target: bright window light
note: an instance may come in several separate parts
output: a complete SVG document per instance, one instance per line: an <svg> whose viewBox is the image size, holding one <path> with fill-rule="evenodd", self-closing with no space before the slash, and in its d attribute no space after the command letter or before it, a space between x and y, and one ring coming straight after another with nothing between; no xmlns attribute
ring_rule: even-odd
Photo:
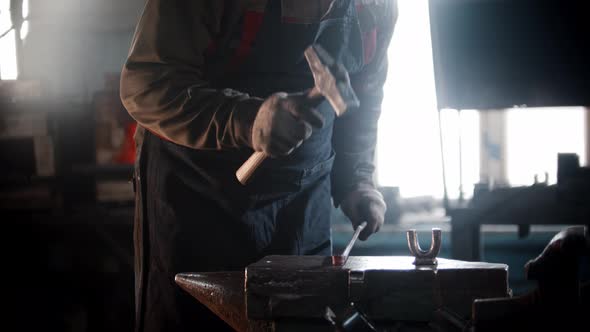
<svg viewBox="0 0 590 332"><path fill-rule="evenodd" d="M23 18L28 18L29 14L29 0L23 0L22 11Z"/></svg>
<svg viewBox="0 0 590 332"><path fill-rule="evenodd" d="M10 0L0 0L0 35L7 31L11 26L10 11L9 12L10 6Z"/></svg>
<svg viewBox="0 0 590 332"><path fill-rule="evenodd" d="M20 36L21 40L25 40L28 35L29 31L29 21L27 20L25 21L24 21L21 27Z"/></svg>
<svg viewBox="0 0 590 332"><path fill-rule="evenodd" d="M23 0L22 15L25 20L22 25L20 33L20 36L21 40L25 40L27 38L29 31L29 19L28 21L29 15L29 0Z"/></svg>
<svg viewBox="0 0 590 332"><path fill-rule="evenodd" d="M16 49L16 38L19 37L22 41L28 36L29 30L29 21L25 20L22 25L18 35L14 30L10 30L12 27L10 8L10 0L0 0L0 36L2 36L0 39L0 79L7 80L13 80L18 78L18 73ZM28 18L29 14L29 0L23 0L22 7L23 18Z"/></svg>
<svg viewBox="0 0 590 332"><path fill-rule="evenodd" d="M511 185L531 185L534 181L534 176L538 175L539 181L544 181L545 171L549 176L549 184L556 183L557 167L557 153L575 153L579 155L582 165L585 160L585 147L584 108L566 108L511 109L507 113L507 164L508 178Z"/></svg>
<svg viewBox="0 0 590 332"><path fill-rule="evenodd" d="M4 80L12 80L17 79L18 75L17 69L16 50L15 38L15 34L14 29L6 35L0 39L0 48L3 52L0 52L0 78Z"/></svg>
<svg viewBox="0 0 590 332"><path fill-rule="evenodd" d="M428 4L428 0L398 0L399 16L389 51L389 69L379 126L377 153L377 179L380 186L398 186L402 197L430 196L441 199L444 193L438 116L434 78ZM579 155L581 161L585 160L584 143L584 112L582 108L523 109L508 110L507 120L507 164L508 180L511 185L531 185L536 173L542 182L546 171L549 175L549 183L555 182L558 152L573 152ZM474 184L480 180L480 154L479 113L474 110L440 110L447 188L450 199L458 198L461 191L467 199L472 195Z"/></svg>
<svg viewBox="0 0 590 332"><path fill-rule="evenodd" d="M427 0L398 0L399 15L389 52L389 65L388 78L384 87L385 91L379 128L377 153L378 183L383 186L398 186L403 197L430 195L443 196L439 135L431 44L428 4Z"/></svg>
<svg viewBox="0 0 590 332"><path fill-rule="evenodd" d="M446 179L448 195L452 200L460 197L469 198L472 196L474 185L479 182L480 176L480 163L479 155L480 151L479 118L479 113L475 110L458 110L442 109L441 114L443 145ZM431 190L435 190L429 194L435 197L442 197L444 192L441 186L436 187L432 186ZM439 173L439 177L442 177L442 169ZM438 137L433 139L432 140L438 142ZM434 134L438 135L438 131Z"/></svg>

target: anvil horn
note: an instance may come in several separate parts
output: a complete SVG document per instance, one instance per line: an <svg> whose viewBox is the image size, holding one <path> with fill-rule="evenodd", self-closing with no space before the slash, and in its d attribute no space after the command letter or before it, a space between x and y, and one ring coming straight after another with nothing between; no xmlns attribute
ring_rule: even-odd
<svg viewBox="0 0 590 332"><path fill-rule="evenodd" d="M272 331L272 323L264 321L251 320L247 318L245 307L244 288L244 272L209 272L207 273L189 273L177 274L174 281L183 289L200 302L206 306L214 313L237 331L242 332L265 331Z"/></svg>

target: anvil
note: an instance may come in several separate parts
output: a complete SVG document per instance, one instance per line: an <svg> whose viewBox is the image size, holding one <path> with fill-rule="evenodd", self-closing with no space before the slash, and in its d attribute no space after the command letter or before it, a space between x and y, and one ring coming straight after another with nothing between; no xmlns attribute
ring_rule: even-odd
<svg viewBox="0 0 590 332"><path fill-rule="evenodd" d="M219 272L178 274L175 279L179 285L238 331L290 331L304 328L308 331L334 331L324 320L327 307L337 311L353 303L368 317L384 326L394 326L401 323L422 323L426 325L433 319L436 311L442 309L466 320L470 318L472 305L475 299L509 297L508 265L479 262L467 262L439 258L436 265L415 265L413 256L375 256L367 257L351 256L343 266L333 266L331 257L315 256L268 256L248 266L244 272Z"/></svg>

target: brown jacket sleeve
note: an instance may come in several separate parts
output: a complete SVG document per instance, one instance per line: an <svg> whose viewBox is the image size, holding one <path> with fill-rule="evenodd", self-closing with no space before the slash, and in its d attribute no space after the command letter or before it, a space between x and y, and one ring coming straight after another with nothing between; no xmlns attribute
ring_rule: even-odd
<svg viewBox="0 0 590 332"><path fill-rule="evenodd" d="M363 186L375 187L373 176L375 169L374 161L377 138L378 122L381 112L381 106L383 98L383 86L387 77L388 63L388 57L387 53L397 19L397 2L393 0L388 0L384 11L379 13L375 58L359 73L350 78L360 102L360 108L349 114L344 114L335 124L333 139L333 144L336 155L332 176L332 194L337 207L348 192Z"/></svg>
<svg viewBox="0 0 590 332"><path fill-rule="evenodd" d="M228 26L237 21L236 14L235 1L217 0L148 0L136 30L129 55L122 71L121 84L121 98L130 115L143 127L166 139L178 144L197 149L219 149L251 146L251 125L262 100L228 89L215 89L211 87L204 72L205 61L204 54L213 39L228 30Z"/></svg>

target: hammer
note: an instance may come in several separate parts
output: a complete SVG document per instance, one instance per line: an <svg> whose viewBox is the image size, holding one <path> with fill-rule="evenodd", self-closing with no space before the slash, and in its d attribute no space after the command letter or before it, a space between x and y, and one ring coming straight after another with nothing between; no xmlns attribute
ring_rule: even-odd
<svg viewBox="0 0 590 332"><path fill-rule="evenodd" d="M352 107L358 107L360 103L350 83L347 71L341 64L336 62L332 56L319 45L310 45L305 51L304 54L309 65L314 78L315 86L310 91L307 96L310 100L316 100L320 98L326 98L333 108L337 116L341 116L348 109ZM268 156L263 152L254 152L249 158L236 172L236 176L239 182L244 185L247 184L254 172Z"/></svg>

